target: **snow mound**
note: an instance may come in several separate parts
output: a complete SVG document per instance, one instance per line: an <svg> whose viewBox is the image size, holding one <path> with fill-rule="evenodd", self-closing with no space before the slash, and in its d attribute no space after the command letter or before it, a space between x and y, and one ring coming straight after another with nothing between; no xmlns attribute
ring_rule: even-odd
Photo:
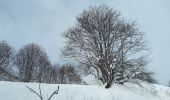
<svg viewBox="0 0 170 100"><path fill-rule="evenodd" d="M113 84L111 88L107 89L104 88L104 86L86 85L80 85L66 84L41 84L42 92L44 99L45 100L58 88L58 85L59 85L60 89L59 88L59 93L53 96L54 97L50 100L170 100L170 88L154 84L155 85L144 83L140 86L135 84L130 83L126 83L123 85ZM40 100L38 97L27 89L26 86L28 86L33 89L37 91L38 91L38 83L29 83L11 82L7 82L1 81L0 84L0 100Z"/></svg>

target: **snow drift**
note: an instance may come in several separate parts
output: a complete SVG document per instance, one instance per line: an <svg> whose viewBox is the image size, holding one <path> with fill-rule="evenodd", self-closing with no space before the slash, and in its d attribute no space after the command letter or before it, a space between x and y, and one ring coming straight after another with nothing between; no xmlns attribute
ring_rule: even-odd
<svg viewBox="0 0 170 100"><path fill-rule="evenodd" d="M141 86L134 84L130 83L126 83L123 85L113 84L111 88L107 89L104 88L104 86L88 85L82 85L64 84L41 84L42 92L43 96L45 99L49 97L51 93L57 89L58 85L59 85L60 89L58 94L54 95L52 99L50 100L170 100L170 88L158 85L154 85L150 84L142 83ZM27 89L26 86L28 86L33 89L37 91L38 91L38 83L29 83L11 82L7 82L1 81L0 84L0 100L39 100L39 98L34 94Z"/></svg>

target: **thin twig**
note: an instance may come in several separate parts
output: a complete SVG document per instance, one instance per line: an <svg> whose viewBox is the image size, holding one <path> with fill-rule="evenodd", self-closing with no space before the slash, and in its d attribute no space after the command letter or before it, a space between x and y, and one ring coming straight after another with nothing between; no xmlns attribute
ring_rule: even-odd
<svg viewBox="0 0 170 100"><path fill-rule="evenodd" d="M48 99L49 100L53 97L54 94L58 94L59 90L59 86L58 85L58 89L54 91Z"/></svg>
<svg viewBox="0 0 170 100"><path fill-rule="evenodd" d="M34 90L31 88L27 86L25 87L29 89L29 91L37 95L40 99L40 100L44 100L42 94L41 84L39 84L39 94ZM58 89L53 92L47 100L51 100L51 98L55 95L53 94L58 94L59 90L59 86L58 85Z"/></svg>

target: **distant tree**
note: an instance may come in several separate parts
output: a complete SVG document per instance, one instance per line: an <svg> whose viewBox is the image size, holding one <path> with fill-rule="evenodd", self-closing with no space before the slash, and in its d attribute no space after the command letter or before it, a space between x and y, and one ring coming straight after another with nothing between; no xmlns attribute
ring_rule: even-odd
<svg viewBox="0 0 170 100"><path fill-rule="evenodd" d="M0 41L0 80L11 80L11 81L15 79L16 77L12 74L11 70L12 71L10 66L11 64L14 51L14 49L5 41Z"/></svg>
<svg viewBox="0 0 170 100"><path fill-rule="evenodd" d="M29 44L20 49L16 55L15 56L14 60L14 64L18 69L18 77L19 77L21 81L28 82L32 81L37 82L42 82L44 78L46 75L46 69L50 66L50 62L46 53L44 49L43 49L38 45L34 43L30 44Z"/></svg>
<svg viewBox="0 0 170 100"><path fill-rule="evenodd" d="M168 83L168 87L170 87L170 80Z"/></svg>
<svg viewBox="0 0 170 100"><path fill-rule="evenodd" d="M74 83L78 84L81 83L81 79L80 76L79 76L77 71L76 71L74 66L70 64L66 64L59 66L61 65L54 64L56 65L53 65L47 68L45 72L46 76L43 80L44 83L57 84L55 83L60 84L67 84Z"/></svg>
<svg viewBox="0 0 170 100"><path fill-rule="evenodd" d="M124 21L126 19L122 17L120 13L116 11L105 6L100 6L98 7L92 7L85 11L77 17L77 24L64 33L64 35L67 39L67 43L64 50L63 51L63 55L66 57L73 59L77 61L91 71L99 80L103 82L103 84L107 83L106 88L108 88L111 86L112 82L118 83L122 83L130 80L133 79L136 74L140 73L141 69L143 69L144 65L146 62L146 53L147 49L145 44L144 33L140 31L135 22Z"/></svg>
<svg viewBox="0 0 170 100"><path fill-rule="evenodd" d="M75 66L73 66L70 64L65 64L67 65L62 65L61 69L60 67L58 73L59 81L61 84L76 83L81 83L81 79L74 67Z"/></svg>
<svg viewBox="0 0 170 100"><path fill-rule="evenodd" d="M49 67L48 66L48 70L47 68L45 72L46 74L46 76L43 81L44 83L48 83L53 84L60 83L58 73L59 75L59 68L60 66L56 64L57 65L53 65Z"/></svg>

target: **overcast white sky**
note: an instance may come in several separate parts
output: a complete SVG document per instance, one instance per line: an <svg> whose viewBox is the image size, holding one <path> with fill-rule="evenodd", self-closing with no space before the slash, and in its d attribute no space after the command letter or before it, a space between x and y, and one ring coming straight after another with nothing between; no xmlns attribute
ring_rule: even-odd
<svg viewBox="0 0 170 100"><path fill-rule="evenodd" d="M159 80L160 83L166 85L170 77L170 66L169 62L170 56L170 1L168 0L0 0L0 40L4 40L8 41L10 45L14 47L16 50L22 47L23 45L34 42L39 44L46 49L52 63L61 62L60 57L60 51L64 44L64 40L61 35L65 31L75 23L75 17L80 14L83 10L88 8L89 6L96 5L104 4L109 6L115 9L120 11L124 17L130 20L137 20L141 27L141 30L145 32L149 47L151 48L152 53L150 57L152 61L149 65L149 69L156 73L155 77Z"/></svg>

